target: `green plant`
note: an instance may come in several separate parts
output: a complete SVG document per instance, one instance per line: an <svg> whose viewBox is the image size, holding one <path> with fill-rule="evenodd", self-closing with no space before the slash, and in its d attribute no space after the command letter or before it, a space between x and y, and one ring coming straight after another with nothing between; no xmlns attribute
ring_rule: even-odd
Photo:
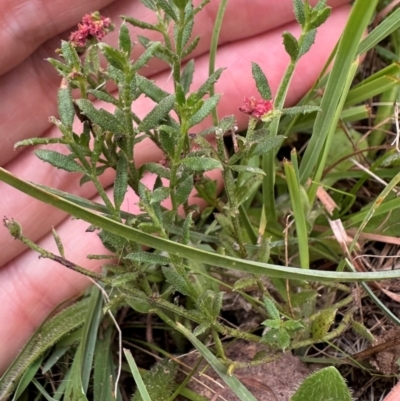
<svg viewBox="0 0 400 401"><path fill-rule="evenodd" d="M155 314L179 340L188 339L228 384L245 398L249 391L229 375L235 368L265 363L280 355L275 350L294 350L333 340L346 331L354 316L357 297L350 286L338 282L398 278L398 271L357 273L342 271L352 268L357 237L378 218L372 229L382 223L387 210L400 208L399 200L392 193L400 180L394 169L390 170L392 180L376 199L355 212L351 211L359 186L368 179L365 172L351 170L353 163L342 161L352 155L360 136L352 130L351 136L345 123L364 117L366 112L357 103L398 86L387 74L399 74L399 67L395 65L368 78L350 89L358 64L357 55L367 48L376 31L360 42L376 3L357 1L348 25L338 46L335 62L327 80L322 78L317 85L326 87L323 97L310 106L309 95L297 107L285 108L284 103L296 65L301 57L310 50L317 29L329 16L330 10L322 0L313 8L306 2L294 0L296 18L302 30L299 40L286 31L282 36L290 61L274 100L266 76L258 64L252 63L252 71L261 99L246 97L240 111L250 116L247 132L243 135L237 134L235 117L227 116L218 120L215 111L220 97L212 89L224 70L213 71L196 91L190 90L196 68L190 57L200 38L191 39L195 17L210 0L204 0L196 7L188 0L142 0L143 4L157 15L157 23L150 24L125 16L119 32L119 46L115 49L99 41L112 27L111 22L97 13L85 17L79 29L63 42L59 53L61 60L49 59L62 77L58 98L59 118L51 118L62 134L56 139L35 138L19 142L15 146L63 144L66 148L66 154L41 148L35 152L39 158L57 168L81 174L81 185L92 182L104 203L98 204L54 189L23 182L0 169L0 179L91 224L90 230L96 230L108 253L88 257L106 260L103 274L93 273L65 258L61 237L53 232L59 255L44 249L25 237L19 223L5 217L4 223L12 235L45 258L49 258L94 280L104 289L93 289L78 306L61 312L70 317L62 321L59 314L40 329L48 335L45 342L38 335L29 343L0 381L1 397L10 394L21 377L31 377L39 367L36 362L27 372L27 366L45 354L62 336L70 349L73 343L66 335L72 330L79 339L74 361L65 376L69 379L62 390L71 399L86 399L93 365L95 387L111 376L118 382L112 355L104 351L112 342L111 330L98 344L97 333L122 306L128 306L138 313ZM220 319L225 291L234 290L266 319L262 324L268 328L262 336L231 326ZM222 337L262 342L270 346L271 354L249 362L233 361L226 357ZM153 58L161 59L170 68L174 91L170 94L140 74L141 70ZM294 149L290 159L278 165L276 155L279 148L299 128L311 132L308 148L300 161ZM339 206L331 215L316 203L317 186L333 187L341 179L349 177L360 180L347 194L335 187L332 194ZM343 218L345 228L358 227L354 240L344 253L332 240L329 223L332 218ZM148 163L138 168L135 161L135 145L148 138L164 153L162 163ZM164 42L154 42L143 36L137 37L145 52L137 60L130 60L134 44L128 30L128 24L161 34ZM133 399L149 399L151 391L162 391L168 400L175 390L166 386L151 390L134 364L129 363L139 391ZM141 213L135 216L122 209L127 190L138 195ZM110 199L99 178L108 168L115 171L114 189ZM229 277L219 281L208 265L247 273L245 277ZM143 95L154 102L153 109L141 118L135 110ZM213 113L214 126L194 135L192 129ZM217 183L205 173L218 169L224 184L224 196L219 196ZM188 200L194 190L210 205L202 211ZM335 264L337 271L321 271L310 268L321 259ZM343 156L330 161L329 155L334 140L343 144ZM379 167L394 161L386 154L372 166L382 177L389 172ZM154 185L149 189L141 181L146 173L155 174ZM111 111L95 108L93 98L105 102ZM118 397L118 392L108 383L106 397ZM213 354L200 340L213 338ZM226 150L224 140L229 134L234 148ZM271 279L274 295L267 291L266 278ZM370 150L366 142L356 148L362 153ZM162 375L160 365L146 375ZM110 83L118 89L116 95L107 90ZM284 224L290 214L295 222L292 226ZM82 124L77 130L73 124L76 115ZM256 286L257 295L245 292L251 286ZM52 324L61 326L53 333L47 333ZM319 293L324 292L324 303L317 303ZM103 300L102 291L112 294L112 298ZM325 228L321 235L316 230L317 224ZM339 310L341 322L333 325ZM165 379L171 382L175 367ZM208 140L210 134L215 134L215 144ZM175 293L183 299L182 304L176 302ZM152 252L143 251L142 245L152 248ZM325 283L321 290L313 282ZM221 2L221 16L227 2ZM385 25L394 30L394 21ZM342 382L343 394L349 393ZM338 121L344 128L338 133ZM303 385L295 397L301 397Z"/></svg>

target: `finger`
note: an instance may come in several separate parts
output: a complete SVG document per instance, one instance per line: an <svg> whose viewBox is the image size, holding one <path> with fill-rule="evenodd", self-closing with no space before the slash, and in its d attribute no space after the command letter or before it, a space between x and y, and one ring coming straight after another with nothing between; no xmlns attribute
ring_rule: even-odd
<svg viewBox="0 0 400 401"><path fill-rule="evenodd" d="M40 0L32 1L18 0L12 1L0 0L0 6L2 17L2 28L0 31L0 52L1 56L0 71L0 75L13 68L35 51L39 46L52 37L61 33L79 22L83 15L94 10L101 9L115 0L88 0L84 1L76 0L70 0L66 1L58 0Z"/></svg>
<svg viewBox="0 0 400 401"><path fill-rule="evenodd" d="M46 317L59 305L84 290L91 282L86 277L64 267L48 259L38 259L38 255L32 251L28 251L9 263L0 270L0 319L8 324L0 325L0 344L8 344L2 348L2 356L0 360L0 376L15 356L16 352L21 348ZM95 233L87 232L88 223L81 220L73 220L67 219L56 228L64 246L66 259L80 266L93 271L100 271L101 261L87 259L86 254L103 254L107 253L99 239ZM131 191L129 191L122 207L131 213L138 214L140 211L137 205L139 198ZM58 255L57 247L51 235L48 235L38 243L43 248ZM202 210L206 205L203 200L196 197L193 191L188 203L198 205ZM151 189L154 185L155 175L147 174L142 182ZM213 171L208 174L210 178L218 180L221 188L221 175L219 171ZM162 206L170 208L170 201L165 201Z"/></svg>
<svg viewBox="0 0 400 401"><path fill-rule="evenodd" d="M19 152L13 153L13 144L18 141L35 136L40 136L51 127L47 116L57 115L56 97L60 79L52 66L44 60L49 57L54 57L54 50L60 46L59 38L53 38L40 47L34 54L10 72L0 77L0 89L3 99L7 99L0 109L0 131L12 133L4 138L0 155L0 165L3 165ZM262 0L253 1L251 7L244 1L230 2L221 34L221 45L242 39L253 37L294 19L291 1L269 2ZM202 39L192 58L208 52L218 2L212 2L198 16L195 26L194 35L200 35ZM133 15L137 18L153 22L154 15L142 6L140 2L128 0L115 2L103 11L117 22L121 20L116 17L122 14ZM159 61L152 61L143 71L146 76L153 75L166 69L166 64ZM106 40L115 45L117 41L117 28ZM141 45L134 48L133 58L137 58L141 52ZM137 34L144 34L140 30L132 28L132 37L135 38ZM151 32L146 35L155 40L161 40L159 36ZM341 0L334 0L331 5L338 5L347 1ZM266 18L259 18L260 13L264 13ZM328 19L327 27L332 25Z"/></svg>
<svg viewBox="0 0 400 401"><path fill-rule="evenodd" d="M288 61L288 57L281 46L280 29L277 30L256 36L240 42L228 44L221 48L218 60L221 65L228 66L217 86L217 92L223 94L218 108L220 116L236 113L240 128L244 128L249 117L238 111L244 96L256 95L256 88L251 73L250 59L259 62L267 74L273 92L275 92ZM299 64L288 95L288 104L292 104L302 96L314 82L328 57L345 24L349 7L340 7L331 16L331 24L321 27L312 50ZM65 214L57 210L49 211L47 205L23 196L18 192L0 182L0 191L6 195L7 203L3 206L0 214L12 217L21 222L29 236L34 240L42 237L51 227L65 218ZM8 167L11 172L24 179L30 180L87 197L95 196L94 187L86 184L81 188L77 184L79 177L59 170L55 172L53 168L37 159L29 149ZM21 244L10 239L5 230L0 229L0 243L5 245L0 257L0 265L16 256L21 250ZM149 160L156 161L161 159L160 151L149 141L143 141L135 153L142 156L142 161ZM208 64L207 56L201 56L196 62L196 71L193 86L197 87L207 78ZM145 99L134 107L139 116L143 116L154 106L149 99ZM167 72L153 77L157 82L170 91L172 83ZM113 173L109 173L102 178L103 186L112 185ZM287 24L286 29L298 34L299 29ZM210 122L204 121L202 128L210 126ZM110 105L101 104L106 110ZM53 135L58 135L54 129Z"/></svg>
<svg viewBox="0 0 400 401"><path fill-rule="evenodd" d="M154 13L148 11L139 1L133 2L129 0L89 0L84 2L75 0L61 1L38 0L31 2L20 0L9 2L2 0L0 6L2 13L2 28L0 32L0 52L2 59L0 66L0 75L13 68L35 51L38 47L48 40L69 30L80 21L84 14L105 8L104 13L115 20L120 15L129 13L137 18L155 22ZM269 12L260 20L259 16L266 4L265 0L254 0L251 6L244 0L228 3L224 30L221 37L223 42L245 37L259 33L267 27L271 29L288 22L293 19L292 1L269 2ZM209 31L204 25L208 26L215 20L215 16L218 10L219 2L215 1L210 3L205 11L208 16L207 20L203 20L200 32ZM330 6L344 5L346 1L334 0L329 2ZM250 24L249 22L257 20L258 24ZM194 3L198 6L199 0ZM224 37L227 32L228 36Z"/></svg>

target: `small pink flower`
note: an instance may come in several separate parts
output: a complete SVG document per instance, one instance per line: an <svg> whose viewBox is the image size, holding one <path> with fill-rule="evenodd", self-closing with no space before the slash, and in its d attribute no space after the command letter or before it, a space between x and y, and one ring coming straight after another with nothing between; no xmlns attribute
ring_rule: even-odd
<svg viewBox="0 0 400 401"><path fill-rule="evenodd" d="M265 100L263 99L257 100L253 97L249 98L245 97L243 104L239 109L240 111L253 117L259 119L264 115L268 113L273 110L273 104L272 100Z"/></svg>
<svg viewBox="0 0 400 401"><path fill-rule="evenodd" d="M71 33L69 40L74 47L82 48L86 46L89 40L94 38L100 40L109 32L113 29L113 27L110 19L100 15L98 12L90 14L86 14L82 19L82 23L78 24L78 30Z"/></svg>

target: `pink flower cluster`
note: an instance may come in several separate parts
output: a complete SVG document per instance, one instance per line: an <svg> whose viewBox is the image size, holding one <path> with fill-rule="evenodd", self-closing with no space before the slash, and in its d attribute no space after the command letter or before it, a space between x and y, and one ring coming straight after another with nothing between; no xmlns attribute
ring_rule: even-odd
<svg viewBox="0 0 400 401"><path fill-rule="evenodd" d="M265 100L263 99L257 100L253 97L249 98L245 97L243 104L239 109L240 111L253 117L259 119L264 115L273 110L273 104L272 100Z"/></svg>
<svg viewBox="0 0 400 401"><path fill-rule="evenodd" d="M84 47L87 45L87 41L93 38L100 40L112 29L112 24L110 18L103 17L98 12L91 14L87 14L82 18L82 22L78 26L78 30L71 33L69 40L73 46L78 47Z"/></svg>

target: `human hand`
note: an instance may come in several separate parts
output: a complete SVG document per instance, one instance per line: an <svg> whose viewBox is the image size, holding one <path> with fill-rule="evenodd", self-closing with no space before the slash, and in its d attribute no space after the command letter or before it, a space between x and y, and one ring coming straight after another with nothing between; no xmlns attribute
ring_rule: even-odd
<svg viewBox="0 0 400 401"><path fill-rule="evenodd" d="M116 24L116 31L105 38L111 45L116 43L120 14L133 15L138 19L150 21L154 16L136 0L92 0L88 2L73 0L56 2L43 0L40 4L17 0L11 4L0 2L3 25L0 35L0 91L3 100L0 111L0 126L3 133L0 164L18 177L79 195L89 199L95 196L95 188L89 184L79 187L79 177L53 168L37 159L30 148L13 152L14 142L31 137L59 135L48 121L48 116L57 114L56 94L61 80L54 70L44 59L52 57L62 38L66 39L85 13L99 10ZM220 38L221 45L217 57L217 67L227 67L216 87L216 92L223 94L218 110L220 116L236 113L239 129L246 126L247 116L237 112L244 96L252 96L257 94L251 72L251 61L257 62L264 69L274 94L289 60L282 46L281 32L289 29L295 36L300 31L294 20L291 0L274 1L256 0L250 2L237 0L229 3ZM38 260L37 254L26 250L23 244L13 240L6 229L0 229L0 242L2 246L0 257L0 320L4 323L0 327L0 348L2 352L0 372L4 370L33 332L56 306L82 291L89 283L87 279L48 260ZM21 223L25 235L46 249L56 250L50 231L54 225L63 241L67 258L88 269L99 270L100 262L86 259L87 253L104 253L102 245L95 234L85 233L87 222L71 221L65 213L34 200L0 182L1 203L0 213ZM329 5L336 6L331 17L319 29L315 45L299 63L288 97L288 104L294 104L315 81L342 31L349 11L346 0L332 0ZM196 71L193 86L205 79L208 69L208 51L213 25L219 2L210 3L198 16L194 34L200 34L202 39L194 54L196 58ZM153 61L145 70L146 75L170 91L172 83L164 64ZM140 164L161 159L161 152L149 141L142 141L135 150L136 162ZM128 197L124 208L133 213L137 211L135 197ZM107 187L113 184L113 173L109 172L102 176L102 184ZM135 112L144 115L150 106L145 100ZM133 55L136 59L140 48L138 44ZM133 30L133 39L139 31Z"/></svg>

